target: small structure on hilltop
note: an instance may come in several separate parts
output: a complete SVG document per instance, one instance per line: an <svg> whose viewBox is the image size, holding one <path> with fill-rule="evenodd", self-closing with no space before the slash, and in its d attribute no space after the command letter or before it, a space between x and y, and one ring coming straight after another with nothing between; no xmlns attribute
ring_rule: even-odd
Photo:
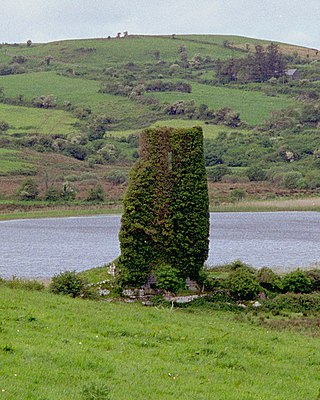
<svg viewBox="0 0 320 400"><path fill-rule="evenodd" d="M189 279L197 281L208 254L209 234L208 190L203 152L203 133L201 128L179 129L165 127L145 130L140 136L140 159L131 172L129 184L124 203L124 211L121 222L120 239L121 254L118 266L121 271L121 283L130 287L140 287L148 282L157 271L165 266L170 271L175 270L181 279Z"/></svg>

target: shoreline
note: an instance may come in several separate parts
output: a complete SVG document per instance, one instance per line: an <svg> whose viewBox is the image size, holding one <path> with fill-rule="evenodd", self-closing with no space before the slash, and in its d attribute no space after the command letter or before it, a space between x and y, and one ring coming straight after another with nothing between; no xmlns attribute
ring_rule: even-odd
<svg viewBox="0 0 320 400"><path fill-rule="evenodd" d="M235 203L228 203L209 207L209 212L296 212L320 212L320 197L313 197L311 198L287 199L246 201L242 201ZM122 213L123 209L120 204L113 207L101 205L88 206L88 207L76 205L74 206L70 205L65 207L57 206L47 207L39 209L30 207L28 211L20 210L24 208L17 205L17 211L6 212L0 213L0 221L20 219L55 218L102 215L107 214L117 215Z"/></svg>

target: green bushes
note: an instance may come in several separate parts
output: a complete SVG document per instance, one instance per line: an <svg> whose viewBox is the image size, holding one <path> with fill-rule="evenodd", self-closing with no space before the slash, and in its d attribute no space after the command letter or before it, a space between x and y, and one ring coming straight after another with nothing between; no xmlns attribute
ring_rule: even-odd
<svg viewBox="0 0 320 400"><path fill-rule="evenodd" d="M282 281L283 289L284 292L303 293L308 293L312 291L312 283L310 279L308 277L306 273L300 270L296 270L285 275Z"/></svg>
<svg viewBox="0 0 320 400"><path fill-rule="evenodd" d="M155 273L156 279L156 284L157 288L165 290L171 292L175 293L180 289L186 288L185 287L185 282L181 277L179 270L170 266L171 265L163 265L158 268Z"/></svg>
<svg viewBox="0 0 320 400"><path fill-rule="evenodd" d="M87 298L91 298L95 297L94 292L88 287L87 282L74 271L66 271L53 276L52 281L49 288L50 291L55 294L59 294L68 295L74 298L77 297Z"/></svg>
<svg viewBox="0 0 320 400"><path fill-rule="evenodd" d="M258 294L261 290L261 288L253 272L252 272L247 268L238 268L231 272L228 283L228 288L233 297L238 300L250 300L255 299Z"/></svg>

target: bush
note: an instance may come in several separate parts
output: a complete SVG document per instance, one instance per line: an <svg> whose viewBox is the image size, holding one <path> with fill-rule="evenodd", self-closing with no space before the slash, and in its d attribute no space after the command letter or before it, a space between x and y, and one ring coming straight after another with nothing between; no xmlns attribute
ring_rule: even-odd
<svg viewBox="0 0 320 400"><path fill-rule="evenodd" d="M117 185L123 184L127 182L128 180L128 175L125 171L119 170L113 170L106 173L105 176L106 181L114 184Z"/></svg>
<svg viewBox="0 0 320 400"><path fill-rule="evenodd" d="M100 184L99 184L94 187L89 189L88 191L88 195L86 199L86 201L93 202L103 202L105 199L105 192L103 188Z"/></svg>
<svg viewBox="0 0 320 400"><path fill-rule="evenodd" d="M305 184L303 177L301 173L297 171L291 171L283 173L282 178L281 176L280 186L287 189L291 189L302 188Z"/></svg>
<svg viewBox="0 0 320 400"><path fill-rule="evenodd" d="M280 277L276 274L269 268L264 267L259 270L257 274L257 279L260 285L265 289L272 292L276 292L280 291L282 286Z"/></svg>
<svg viewBox="0 0 320 400"><path fill-rule="evenodd" d="M31 179L26 179L22 184L17 193L21 200L33 200L37 199L39 192L38 187L35 181Z"/></svg>
<svg viewBox="0 0 320 400"><path fill-rule="evenodd" d="M156 284L157 288L165 290L171 292L175 293L180 289L184 288L185 286L185 282L179 275L179 270L170 266L171 265L164 265L160 267L159 268L155 273L156 277Z"/></svg>
<svg viewBox="0 0 320 400"><path fill-rule="evenodd" d="M45 200L50 201L58 201L61 197L61 190L58 189L54 187L49 187L46 191L44 197Z"/></svg>
<svg viewBox="0 0 320 400"><path fill-rule="evenodd" d="M34 291L39 291L44 290L44 286L41 282L34 280L29 280L13 277L12 279L6 280L0 278L0 286L5 286L11 289L20 289Z"/></svg>
<svg viewBox="0 0 320 400"><path fill-rule="evenodd" d="M311 281L308 277L306 273L300 270L296 270L285 275L282 282L283 286L283 291L285 292L302 293L308 293L312 291L312 283Z"/></svg>
<svg viewBox="0 0 320 400"><path fill-rule="evenodd" d="M232 202L236 202L242 200L246 197L246 193L244 189L242 189L238 188L231 191L230 197Z"/></svg>
<svg viewBox="0 0 320 400"><path fill-rule="evenodd" d="M264 181L266 178L266 174L262 167L255 165L256 166L252 166L247 169L246 174L248 177L250 181Z"/></svg>
<svg viewBox="0 0 320 400"><path fill-rule="evenodd" d="M222 177L229 173L230 173L230 169L227 166L223 165L214 165L216 166L211 166L206 168L208 179L213 182L216 182L221 181Z"/></svg>
<svg viewBox="0 0 320 400"><path fill-rule="evenodd" d="M8 123L7 122L2 120L1 122L0 120L0 133L3 132L7 131L9 128L10 127Z"/></svg>
<svg viewBox="0 0 320 400"><path fill-rule="evenodd" d="M87 282L74 271L65 271L65 272L55 275L52 279L49 289L52 293L59 294L68 295L74 298L76 297L89 298L95 297L92 291L87 287Z"/></svg>
<svg viewBox="0 0 320 400"><path fill-rule="evenodd" d="M261 288L254 274L250 270L243 268L238 268L233 271L230 275L228 283L228 288L231 294L235 299L240 300L251 300L255 298L261 290Z"/></svg>
<svg viewBox="0 0 320 400"><path fill-rule="evenodd" d="M306 271L306 274L309 279L310 279L313 291L320 291L320 269L313 269Z"/></svg>
<svg viewBox="0 0 320 400"><path fill-rule="evenodd" d="M263 310L271 311L275 314L283 310L294 312L304 312L308 311L319 312L320 310L320 294L301 294L287 293L285 294L281 294L277 296L272 299L266 301L261 308Z"/></svg>

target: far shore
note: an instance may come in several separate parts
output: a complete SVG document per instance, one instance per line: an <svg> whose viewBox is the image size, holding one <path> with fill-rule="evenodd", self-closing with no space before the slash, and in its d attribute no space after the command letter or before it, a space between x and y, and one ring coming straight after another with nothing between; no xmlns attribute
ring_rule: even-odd
<svg viewBox="0 0 320 400"><path fill-rule="evenodd" d="M83 216L89 216L109 214L121 214L123 210L120 204L111 207L103 204L97 205L71 205L50 206L42 207L29 207L25 211L23 206L18 206L8 213L5 208L0 215L0 221L8 220L21 219L48 218L55 218ZM210 205L210 212L268 212L291 211L309 211L320 212L320 197L312 197L308 198L298 198L252 201L241 201L234 203L228 203L216 205Z"/></svg>

